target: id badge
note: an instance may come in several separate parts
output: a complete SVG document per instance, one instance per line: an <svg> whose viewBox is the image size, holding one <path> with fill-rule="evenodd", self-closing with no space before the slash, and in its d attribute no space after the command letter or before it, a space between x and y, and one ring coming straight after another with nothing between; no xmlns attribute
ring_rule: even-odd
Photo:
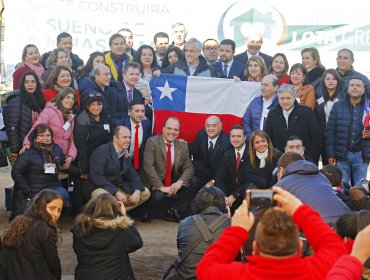
<svg viewBox="0 0 370 280"><path fill-rule="evenodd" d="M44 166L44 173L47 174L55 174L56 172L56 165L53 163L45 163Z"/></svg>
<svg viewBox="0 0 370 280"><path fill-rule="evenodd" d="M63 129L66 131L71 125L67 120L63 126Z"/></svg>
<svg viewBox="0 0 370 280"><path fill-rule="evenodd" d="M110 133L110 129L109 124L104 124L103 127L104 125L104 130L108 131L108 133Z"/></svg>

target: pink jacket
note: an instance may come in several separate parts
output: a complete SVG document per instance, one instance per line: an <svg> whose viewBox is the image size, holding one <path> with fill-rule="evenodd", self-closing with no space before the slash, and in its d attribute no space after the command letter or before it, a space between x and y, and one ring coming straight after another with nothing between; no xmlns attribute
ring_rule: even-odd
<svg viewBox="0 0 370 280"><path fill-rule="evenodd" d="M72 116L68 121L70 124L66 131L63 127L65 123L63 119L62 113L52 102L48 102L45 107L42 111L33 125L30 131L24 139L23 145L30 144L28 137L31 132L37 125L43 123L48 125L52 128L53 132L53 137L54 143L58 144L61 148L64 155L71 157L74 161L77 155L77 150L74 143L73 132L74 123L75 115Z"/></svg>

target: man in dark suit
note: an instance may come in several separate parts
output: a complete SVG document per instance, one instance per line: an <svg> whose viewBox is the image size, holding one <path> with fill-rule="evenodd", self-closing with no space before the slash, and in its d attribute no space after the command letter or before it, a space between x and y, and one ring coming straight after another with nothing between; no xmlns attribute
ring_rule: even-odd
<svg viewBox="0 0 370 280"><path fill-rule="evenodd" d="M166 217L169 220L179 222L181 218L185 217L188 206L194 194L193 189L190 184L191 179L194 173L194 169L189 156L188 146L186 143L176 140L180 131L180 124L178 119L171 117L165 121L163 129L163 135L154 136L148 139L145 147L143 169L144 167L145 182L149 184L151 189L151 198L148 205L149 210L149 214L152 218L155 211L161 212L161 206L168 209ZM157 215L161 216L159 212Z"/></svg>
<svg viewBox="0 0 370 280"><path fill-rule="evenodd" d="M216 186L220 188L224 191L226 198L226 205L231 208L231 212L234 212L241 204L245 196L245 191L247 187L246 175L247 173L248 148L246 145L246 137L244 127L240 125L236 125L231 128L230 133L230 143L234 147L225 152L225 153L216 176Z"/></svg>
<svg viewBox="0 0 370 280"><path fill-rule="evenodd" d="M305 106L299 105L295 99L296 97L296 92L292 85L284 84L278 89L277 93L279 100L279 104L272 110L268 114L265 129L265 131L269 136L274 147L283 152L289 137L293 135L299 136L302 140L305 147L305 154L307 155L316 162L318 162L319 158L322 140L323 136L315 115L311 108Z"/></svg>
<svg viewBox="0 0 370 280"><path fill-rule="evenodd" d="M123 125L128 128L131 132L131 141L130 145L128 149L130 155L132 159L132 163L135 170L141 170L143 162L145 145L148 138L152 136L151 127L151 123L149 119L144 119L145 115L145 108L144 103L134 100L129 103L129 110L128 115L130 116L123 121Z"/></svg>
<svg viewBox="0 0 370 280"><path fill-rule="evenodd" d="M229 39L225 39L220 43L219 52L219 56L220 60L213 64L213 66L217 73L217 77L232 79L235 76L239 77L241 80L244 75L245 65L234 59L235 51L235 42Z"/></svg>
<svg viewBox="0 0 370 280"><path fill-rule="evenodd" d="M197 190L205 186L214 186L214 180L224 153L230 146L230 141L228 136L222 130L222 121L216 116L209 116L205 122L205 128L200 130L196 138L189 146L189 151L192 158L195 171L195 175L192 180L192 186L196 188Z"/></svg>
<svg viewBox="0 0 370 280"><path fill-rule="evenodd" d="M248 34L247 41L247 49L246 51L235 56L235 59L244 65L246 65L246 64L248 60L252 55L256 55L262 57L264 60L267 67L268 68L270 68L272 63L272 57L268 55L261 52L260 51L263 42L261 34L256 32L252 32Z"/></svg>
<svg viewBox="0 0 370 280"><path fill-rule="evenodd" d="M150 193L148 189L144 187L137 172L133 168L131 164L131 159L127 150L130 144L131 136L130 130L126 127L122 126L117 126L113 132L113 142L102 145L93 152L90 158L90 181L87 189L91 191L91 197L99 195L103 193L109 193L115 196L117 200L123 202L127 211L129 211L143 203L150 198Z"/></svg>
<svg viewBox="0 0 370 280"><path fill-rule="evenodd" d="M122 112L128 112L128 104L132 101L138 101L144 103L145 100L142 94L142 92L135 88L135 87L139 81L141 73L140 72L140 65L135 62L131 62L123 65L123 78L122 82L117 82L120 93L119 97L117 101L119 105L117 106L121 108ZM152 109L147 104L145 107L145 116L150 119L152 115Z"/></svg>

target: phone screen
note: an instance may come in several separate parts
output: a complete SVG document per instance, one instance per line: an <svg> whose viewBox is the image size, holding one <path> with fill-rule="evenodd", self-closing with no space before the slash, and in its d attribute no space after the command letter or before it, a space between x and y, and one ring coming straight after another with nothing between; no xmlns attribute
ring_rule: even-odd
<svg viewBox="0 0 370 280"><path fill-rule="evenodd" d="M273 198L274 193L273 190L247 190L247 196L248 204L250 209L254 209L267 208L275 206L275 204Z"/></svg>

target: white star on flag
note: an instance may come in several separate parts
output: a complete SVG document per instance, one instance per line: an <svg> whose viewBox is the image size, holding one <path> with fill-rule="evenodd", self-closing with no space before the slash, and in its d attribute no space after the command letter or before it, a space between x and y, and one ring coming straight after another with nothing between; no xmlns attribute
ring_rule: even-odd
<svg viewBox="0 0 370 280"><path fill-rule="evenodd" d="M157 87L157 89L161 91L161 95L159 99L161 99L167 96L167 97L173 101L172 94L172 92L176 90L178 88L170 88L167 79L164 86L165 87Z"/></svg>

